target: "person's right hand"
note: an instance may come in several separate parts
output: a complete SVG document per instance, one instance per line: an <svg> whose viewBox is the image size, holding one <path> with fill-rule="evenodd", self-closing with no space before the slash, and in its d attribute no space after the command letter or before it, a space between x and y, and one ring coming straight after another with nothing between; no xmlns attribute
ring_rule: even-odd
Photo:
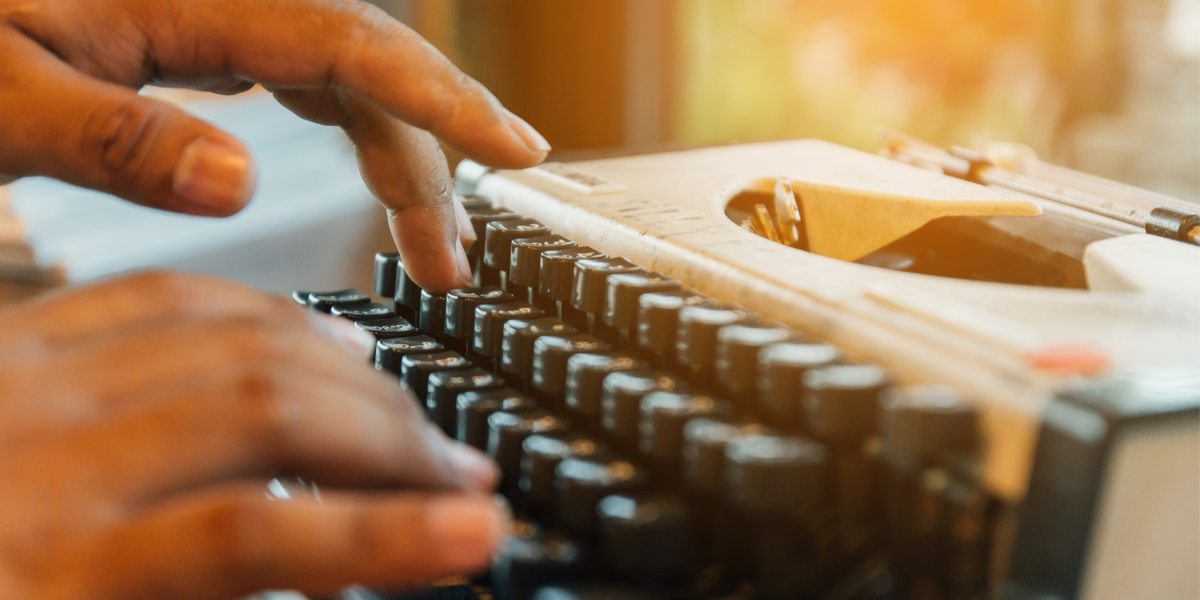
<svg viewBox="0 0 1200 600"><path fill-rule="evenodd" d="M463 249L476 237L454 197L446 161L434 135L481 163L503 168L526 168L543 161L551 147L532 127L506 109L485 88L457 69L424 39L377 8L357 0L0 0L0 182L7 176L43 175L110 193L146 206L198 215L227 216L244 208L257 183L253 158L240 140L172 106L135 92L148 83L234 94L261 82L285 106L306 119L343 128L354 143L364 181L387 209L391 231L412 278L424 288L439 292L470 285L470 269Z"/></svg>
<svg viewBox="0 0 1200 600"><path fill-rule="evenodd" d="M200 276L148 273L63 292L0 311L0 598L95 600L125 598L226 599L265 589L293 589L324 595L352 582L394 589L483 568L508 526L507 514L488 495L496 480L496 469L480 452L441 436L394 377L374 371L366 359L373 340L348 324L231 283ZM266 483L277 476L318 481L320 494L283 501L268 498Z"/></svg>

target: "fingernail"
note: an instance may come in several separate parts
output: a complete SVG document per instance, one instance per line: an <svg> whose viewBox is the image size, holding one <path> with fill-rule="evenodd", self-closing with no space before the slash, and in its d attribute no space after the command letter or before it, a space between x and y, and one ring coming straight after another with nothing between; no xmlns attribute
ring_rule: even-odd
<svg viewBox="0 0 1200 600"><path fill-rule="evenodd" d="M256 175L252 163L248 158L225 145L201 138L192 142L184 151L174 173L174 192L187 201L214 211L225 212L241 208L249 199L256 184Z"/></svg>
<svg viewBox="0 0 1200 600"><path fill-rule="evenodd" d="M540 135L535 129L522 119L511 112L506 110L506 120L511 129L522 139L529 149L535 152L546 153L550 151L551 147L545 138Z"/></svg>
<svg viewBox="0 0 1200 600"><path fill-rule="evenodd" d="M452 441L447 443L447 457L452 467L463 477L470 489L478 491L489 491L493 489L498 477L497 468L494 462L476 449L461 443Z"/></svg>
<svg viewBox="0 0 1200 600"><path fill-rule="evenodd" d="M490 560L494 549L505 537L509 528L509 517L487 497L475 496L448 496L432 499L427 506L425 522L431 543L445 563L446 570L471 570L486 566Z"/></svg>
<svg viewBox="0 0 1200 600"><path fill-rule="evenodd" d="M454 244L458 273L459 281L466 287L474 287L474 282L473 275L466 252L461 244Z"/></svg>
<svg viewBox="0 0 1200 600"><path fill-rule="evenodd" d="M376 341L373 335L366 331L359 329L351 322L341 318L310 311L309 316L314 330L331 339L355 356L369 357L374 355Z"/></svg>

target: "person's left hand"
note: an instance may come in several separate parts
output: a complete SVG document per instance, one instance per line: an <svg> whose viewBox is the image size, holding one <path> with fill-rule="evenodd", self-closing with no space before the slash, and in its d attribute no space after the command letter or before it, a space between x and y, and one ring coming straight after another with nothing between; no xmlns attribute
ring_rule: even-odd
<svg viewBox="0 0 1200 600"><path fill-rule="evenodd" d="M0 0L0 176L44 175L110 193L141 204L184 213L225 217L247 204L256 184L253 158L238 139L167 104L135 93L148 83L235 94L261 82L284 105L306 119L343 128L355 144L364 180L388 210L391 230L412 278L423 287L438 292L469 285L470 270L463 249L475 236L454 196L447 166L434 135L485 165L508 168L531 167L545 158L550 146L533 128L501 106L486 89L454 67L425 40L377 8L356 0Z"/></svg>

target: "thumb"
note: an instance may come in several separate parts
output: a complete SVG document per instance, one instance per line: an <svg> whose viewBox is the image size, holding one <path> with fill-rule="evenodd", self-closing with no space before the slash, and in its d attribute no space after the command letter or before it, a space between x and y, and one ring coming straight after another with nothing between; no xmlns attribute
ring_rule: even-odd
<svg viewBox="0 0 1200 600"><path fill-rule="evenodd" d="M60 62L39 47L21 48L11 54L5 46L22 44L26 40L0 39L0 54L10 54L20 66L11 70L16 76L0 89L0 122L18 124L9 140L0 149L0 171L15 176L42 175L112 194L142 205L190 214L226 217L245 207L256 186L256 169L248 149L237 138L164 102L141 96L131 89L93 79Z"/></svg>

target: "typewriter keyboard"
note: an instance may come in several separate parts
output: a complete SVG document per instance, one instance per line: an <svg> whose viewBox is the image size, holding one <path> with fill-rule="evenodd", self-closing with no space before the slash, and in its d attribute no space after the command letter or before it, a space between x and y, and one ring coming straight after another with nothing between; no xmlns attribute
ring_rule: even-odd
<svg viewBox="0 0 1200 600"><path fill-rule="evenodd" d="M377 338L376 367L400 378L426 407L428 418L450 435L487 452L502 468L501 490L517 517L516 527L487 574L418 592L347 589L342 598L547 600L718 599L724 598L959 599L985 597L995 502L978 482L977 411L946 386L897 388L878 365L849 363L838 349L741 307L698 294L676 279L556 235L541 223L471 197L466 204L479 241L469 250L478 286L434 295L411 282L397 253L376 255L374 291L380 302L357 290L294 293L296 303L348 319Z"/></svg>

